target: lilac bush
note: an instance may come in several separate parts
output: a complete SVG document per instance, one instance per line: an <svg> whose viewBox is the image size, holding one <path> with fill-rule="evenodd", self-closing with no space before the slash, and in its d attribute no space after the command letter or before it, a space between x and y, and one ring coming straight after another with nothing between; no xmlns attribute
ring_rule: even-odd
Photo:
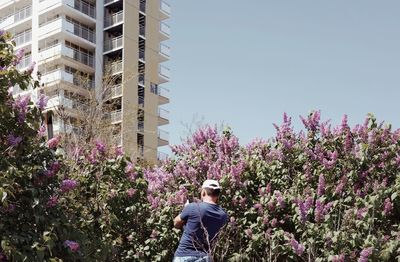
<svg viewBox="0 0 400 262"><path fill-rule="evenodd" d="M393 261L400 258L400 213L399 204L400 130L392 130L390 125L380 124L370 114L363 124L349 127L346 115L339 126L331 127L328 122L321 122L321 114L317 111L302 119L305 129L296 133L291 124L291 119L285 113L282 125L276 125L277 135L268 141L256 140L246 146L240 146L237 139L229 129L219 134L215 128L206 127L199 130L183 144L173 147L174 157L165 161L161 166L147 171L145 176L149 183L148 198L154 209L152 217L148 220L159 233L157 239L149 239L147 256L153 260L171 259L180 234L172 230L171 218L180 212L186 200L198 197L198 187L205 178L219 179L224 189L220 204L228 211L231 220L222 232L213 253L215 261L261 261Z"/></svg>

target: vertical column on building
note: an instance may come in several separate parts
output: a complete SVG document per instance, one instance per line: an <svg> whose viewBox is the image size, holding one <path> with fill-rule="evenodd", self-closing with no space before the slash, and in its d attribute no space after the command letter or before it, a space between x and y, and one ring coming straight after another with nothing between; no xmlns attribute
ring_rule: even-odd
<svg viewBox="0 0 400 262"><path fill-rule="evenodd" d="M95 89L97 97L99 100L101 98L103 79L103 55L104 31L103 33L104 25L104 0L96 0L96 39L95 62Z"/></svg>

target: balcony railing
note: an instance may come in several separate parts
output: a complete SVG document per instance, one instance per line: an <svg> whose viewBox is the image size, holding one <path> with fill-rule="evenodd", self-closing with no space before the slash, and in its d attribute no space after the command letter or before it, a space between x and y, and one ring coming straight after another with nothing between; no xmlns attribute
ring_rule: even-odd
<svg viewBox="0 0 400 262"><path fill-rule="evenodd" d="M96 10L95 6L90 4L86 2L84 2L80 0L74 0L74 4L73 8L93 18L96 18Z"/></svg>
<svg viewBox="0 0 400 262"><path fill-rule="evenodd" d="M74 85L82 87L88 89L93 89L95 86L95 82L93 80L86 78L88 77L83 77L78 75L74 75L73 78L73 83Z"/></svg>
<svg viewBox="0 0 400 262"><path fill-rule="evenodd" d="M85 2L81 0L40 0L39 7L39 11L42 12L47 9L57 6L62 5L66 5L84 14L93 18L96 18L96 10L95 6L89 3Z"/></svg>
<svg viewBox="0 0 400 262"><path fill-rule="evenodd" d="M105 27L109 27L116 24L121 23L123 20L123 11L121 11L119 12L105 17L104 26Z"/></svg>
<svg viewBox="0 0 400 262"><path fill-rule="evenodd" d="M11 25L16 23L29 17L32 15L32 6L30 5L19 10L14 13L0 19L0 28L4 28Z"/></svg>
<svg viewBox="0 0 400 262"><path fill-rule="evenodd" d="M167 80L171 79L170 78L170 69L162 65L159 65L159 75Z"/></svg>
<svg viewBox="0 0 400 262"><path fill-rule="evenodd" d="M60 55L69 57L79 62L94 68L94 58L93 56L76 49L69 47L68 47L63 44L55 44L57 45L50 46L40 50L39 56L41 61L48 59L52 57Z"/></svg>
<svg viewBox="0 0 400 262"><path fill-rule="evenodd" d="M32 39L32 30L27 30L29 31L25 31L22 33L15 35L14 40L15 43L17 47L27 43L31 41Z"/></svg>
<svg viewBox="0 0 400 262"><path fill-rule="evenodd" d="M167 3L165 1L161 1L160 4L160 10L168 16L170 16L171 12L171 6Z"/></svg>
<svg viewBox="0 0 400 262"><path fill-rule="evenodd" d="M32 57L31 55L27 55L26 57L25 55L17 66L17 69L21 70L22 69L28 67L32 62Z"/></svg>
<svg viewBox="0 0 400 262"><path fill-rule="evenodd" d="M169 139L169 133L166 131L159 129L158 130L158 137L160 140L167 141L168 143Z"/></svg>
<svg viewBox="0 0 400 262"><path fill-rule="evenodd" d="M168 120L169 118L169 111L166 110L162 108L159 108L158 111L158 116L161 118Z"/></svg>
<svg viewBox="0 0 400 262"><path fill-rule="evenodd" d="M40 25L39 31L39 35L42 36L46 35L53 32L61 31L65 31L73 34L80 37L93 43L95 43L95 35L94 31L84 27L76 23L69 21L66 20L62 18L58 18L53 20L52 20Z"/></svg>
<svg viewBox="0 0 400 262"><path fill-rule="evenodd" d="M166 46L166 45L161 43L160 46L160 53L166 57L169 58L170 56L170 47Z"/></svg>
<svg viewBox="0 0 400 262"><path fill-rule="evenodd" d="M105 68L110 74L114 75L112 74L117 74L122 72L123 66L122 61L116 61L118 62L113 62L108 64L107 63Z"/></svg>
<svg viewBox="0 0 400 262"><path fill-rule="evenodd" d="M108 40L106 40L104 44L104 52L105 52L120 48L123 46L123 37L121 36Z"/></svg>
<svg viewBox="0 0 400 262"><path fill-rule="evenodd" d="M122 85L120 84L118 85L112 86L110 89L111 97L117 97L122 95Z"/></svg>
<svg viewBox="0 0 400 262"><path fill-rule="evenodd" d="M155 84L152 84L151 87L151 92L160 96L168 98L169 97L169 93L170 91L166 88L159 86Z"/></svg>
<svg viewBox="0 0 400 262"><path fill-rule="evenodd" d="M160 22L160 32L167 36L168 38L170 35L170 26L162 22Z"/></svg>
<svg viewBox="0 0 400 262"><path fill-rule="evenodd" d="M121 110L117 110L110 113L111 122L113 123L122 121L122 112Z"/></svg>
<svg viewBox="0 0 400 262"><path fill-rule="evenodd" d="M41 78L41 83L46 84L53 83L51 82L58 81L65 81L71 84L85 88L90 89L90 88L94 88L95 84L94 81L83 77L80 77L69 72L67 72L63 69L54 69L54 70L47 72L43 73L42 77Z"/></svg>

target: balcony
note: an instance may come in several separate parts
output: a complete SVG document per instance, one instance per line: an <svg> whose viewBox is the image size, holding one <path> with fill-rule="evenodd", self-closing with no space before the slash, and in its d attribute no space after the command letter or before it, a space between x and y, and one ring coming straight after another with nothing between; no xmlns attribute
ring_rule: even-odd
<svg viewBox="0 0 400 262"><path fill-rule="evenodd" d="M122 110L117 110L110 113L110 115L111 123L116 124L114 123L118 123L122 121Z"/></svg>
<svg viewBox="0 0 400 262"><path fill-rule="evenodd" d="M162 22L160 22L160 31L162 38L162 40L166 40L170 38L170 26Z"/></svg>
<svg viewBox="0 0 400 262"><path fill-rule="evenodd" d="M158 130L158 146L164 146L169 144L169 133L163 130L159 129Z"/></svg>
<svg viewBox="0 0 400 262"><path fill-rule="evenodd" d="M167 125L169 122L169 111L165 110L166 109L159 108L158 111L158 124L159 126L163 125Z"/></svg>
<svg viewBox="0 0 400 262"><path fill-rule="evenodd" d="M7 16L1 19L0 24L0 28L5 28L9 26L14 25L19 22L28 18L31 17L32 13L32 6L30 5L19 10L14 13Z"/></svg>
<svg viewBox="0 0 400 262"><path fill-rule="evenodd" d="M104 46L104 53L109 53L109 52L117 50L122 48L123 46L123 38L124 37L120 36L105 41Z"/></svg>
<svg viewBox="0 0 400 262"><path fill-rule="evenodd" d="M169 81L170 79L170 69L165 66L160 64L159 67L159 79L160 83L164 83Z"/></svg>
<svg viewBox="0 0 400 262"><path fill-rule="evenodd" d="M41 83L45 85L52 83L52 82L65 81L71 83L72 85L74 81L74 77L73 74L65 72L63 69L56 69L49 72L44 73L41 78Z"/></svg>
<svg viewBox="0 0 400 262"><path fill-rule="evenodd" d="M116 98L122 96L122 85L120 84L118 85L112 86L110 89L110 94L111 98Z"/></svg>
<svg viewBox="0 0 400 262"><path fill-rule="evenodd" d="M167 3L165 1L161 0L160 3L160 7L161 19L166 19L170 18L171 12L171 6Z"/></svg>
<svg viewBox="0 0 400 262"><path fill-rule="evenodd" d="M122 73L123 69L123 65L122 61L117 61L115 62L107 63L105 67L105 72L109 73L111 75L119 74Z"/></svg>
<svg viewBox="0 0 400 262"><path fill-rule="evenodd" d="M160 48L159 52L161 56L163 62L164 61L165 61L169 60L170 56L170 47L167 46L167 45L160 43Z"/></svg>
<svg viewBox="0 0 400 262"><path fill-rule="evenodd" d="M28 30L14 36L14 39L13 39L16 45L16 49L17 49L31 42L32 38L32 30Z"/></svg>
<svg viewBox="0 0 400 262"><path fill-rule="evenodd" d="M86 112L89 110L89 106L79 101L74 100L74 99L63 97L57 94L54 96L49 98L47 105L47 108L56 107L61 107L61 106L66 109L72 109L77 111L78 112Z"/></svg>
<svg viewBox="0 0 400 262"><path fill-rule="evenodd" d="M90 67L94 68L94 57L75 49L68 47L63 44L56 44L58 45L51 46L44 49L40 50L39 57L39 61L44 61L51 58L59 56L63 56L68 57L74 60Z"/></svg>
<svg viewBox="0 0 400 262"><path fill-rule="evenodd" d="M50 35L62 32L66 32L72 34L81 38L93 44L95 44L95 35L94 31L81 26L81 25L65 20L67 19L62 18L58 18L58 19L53 20L43 24L39 27L39 38L43 39L44 38L49 37L49 34Z"/></svg>
<svg viewBox="0 0 400 262"><path fill-rule="evenodd" d="M94 19L96 18L96 10L95 6L83 1L79 0L41 0L39 4L39 12L42 13L47 11L50 9L56 8L58 7L63 8L63 6L67 6L84 14Z"/></svg>
<svg viewBox="0 0 400 262"><path fill-rule="evenodd" d="M104 23L104 28L112 27L113 26L123 23L123 11L121 11L119 12L111 15L107 15L105 18Z"/></svg>
<svg viewBox="0 0 400 262"><path fill-rule="evenodd" d="M21 70L31 65L32 61L32 56L30 55L26 55L28 56L24 56L19 64L16 66L18 70Z"/></svg>
<svg viewBox="0 0 400 262"><path fill-rule="evenodd" d="M64 81L68 83L73 85L78 86L89 89L94 87L94 81L93 81L89 79L83 79L69 72L67 72L63 69L56 69L51 71L50 71L43 74L41 78L41 83L45 85L49 85L54 83L58 83L60 81Z"/></svg>
<svg viewBox="0 0 400 262"><path fill-rule="evenodd" d="M166 88L162 87L152 83L150 88L151 92L159 96L159 103L160 105L169 103L169 93L170 91Z"/></svg>

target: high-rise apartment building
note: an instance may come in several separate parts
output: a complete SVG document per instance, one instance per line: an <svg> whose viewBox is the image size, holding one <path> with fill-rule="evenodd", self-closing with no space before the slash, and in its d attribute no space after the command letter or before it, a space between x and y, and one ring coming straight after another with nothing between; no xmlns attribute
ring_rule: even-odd
<svg viewBox="0 0 400 262"><path fill-rule="evenodd" d="M74 126L74 110L78 110L89 90L93 90L100 97L105 90L104 76L107 76L107 91L110 95L108 101L111 107L104 114L114 128L112 140L115 145L121 145L128 155L140 157L153 162L164 156L157 149L168 144L168 134L159 127L169 123L168 112L160 106L169 103L168 90L161 85L169 81L169 69L162 64L169 59L169 47L163 42L169 38L171 28L163 21L170 17L170 6L162 0L0 0L0 28L13 34L17 49L25 49L25 54L19 67L23 69L34 61L41 76L41 88L34 92L30 90L32 97L38 96L38 92L45 93L49 98L46 114L46 121L50 137L63 132L72 132L78 127ZM73 119L67 123L53 112L60 107L70 110L69 118ZM22 91L15 88L14 95Z"/></svg>

